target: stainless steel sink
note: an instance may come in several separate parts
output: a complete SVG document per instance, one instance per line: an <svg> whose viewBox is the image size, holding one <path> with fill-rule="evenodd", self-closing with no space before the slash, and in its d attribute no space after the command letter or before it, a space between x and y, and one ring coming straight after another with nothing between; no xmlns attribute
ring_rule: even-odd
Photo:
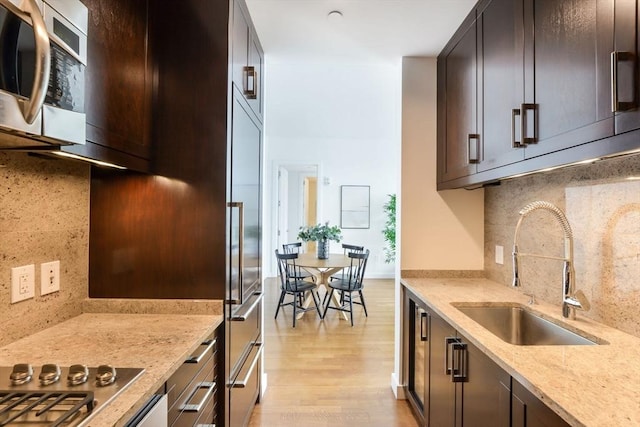
<svg viewBox="0 0 640 427"><path fill-rule="evenodd" d="M595 345L597 342L577 334L559 325L546 320L519 304L468 306L453 304L456 308L504 341L511 344L527 346L536 345Z"/></svg>

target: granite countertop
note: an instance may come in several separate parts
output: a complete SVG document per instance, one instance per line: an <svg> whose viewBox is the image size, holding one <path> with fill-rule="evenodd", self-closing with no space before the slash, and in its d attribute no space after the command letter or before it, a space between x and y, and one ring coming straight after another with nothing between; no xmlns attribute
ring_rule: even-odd
<svg viewBox="0 0 640 427"><path fill-rule="evenodd" d="M573 426L603 427L640 425L640 339L636 337L583 317L577 312L576 321L562 318L560 305L537 302L529 307L533 311L552 321L559 322L583 335L597 338L601 345L581 346L518 346L506 343L456 309L451 303L460 302L515 302L527 305L529 297L514 289L485 279L436 279L404 278L400 282L419 296L437 313L500 366Z"/></svg>
<svg viewBox="0 0 640 427"><path fill-rule="evenodd" d="M218 314L144 314L110 313L85 313L0 348L0 366L11 366L16 363L30 363L35 366L47 363L57 363L65 367L79 362L90 366L109 364L118 367L145 368L144 373L109 404L103 408L97 407L98 411L92 419L89 425L93 427L122 426L182 364L185 359L223 322L223 316Z"/></svg>

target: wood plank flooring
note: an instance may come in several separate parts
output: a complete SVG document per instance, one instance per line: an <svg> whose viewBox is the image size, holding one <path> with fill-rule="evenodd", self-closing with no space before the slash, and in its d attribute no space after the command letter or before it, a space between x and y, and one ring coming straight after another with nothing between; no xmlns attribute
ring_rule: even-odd
<svg viewBox="0 0 640 427"><path fill-rule="evenodd" d="M416 427L417 425L407 401L395 399L390 386L390 378L393 370L394 320L394 285L392 280L366 280L364 292L369 316L365 317L361 306L354 307L354 328L340 316L339 312L330 310L322 322L314 311L308 312L296 322L296 329L292 328L292 310L290 306L279 312L278 319L273 319L279 294L279 286L275 278L265 281L265 371L268 376L268 389L262 401L256 406L249 424L250 427L314 427L318 426L379 427Z"/></svg>

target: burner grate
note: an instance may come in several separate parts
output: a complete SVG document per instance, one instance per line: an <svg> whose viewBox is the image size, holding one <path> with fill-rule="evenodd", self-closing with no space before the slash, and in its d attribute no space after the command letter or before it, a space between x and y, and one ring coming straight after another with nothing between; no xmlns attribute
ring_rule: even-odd
<svg viewBox="0 0 640 427"><path fill-rule="evenodd" d="M0 426L7 426L14 422L21 421L26 421L26 418L33 418L44 423L46 417L46 425L52 427L64 426L69 421L76 417L86 405L86 413L92 413L94 406L94 394L90 391L75 392L59 391L52 392L32 391L15 391L0 391Z"/></svg>

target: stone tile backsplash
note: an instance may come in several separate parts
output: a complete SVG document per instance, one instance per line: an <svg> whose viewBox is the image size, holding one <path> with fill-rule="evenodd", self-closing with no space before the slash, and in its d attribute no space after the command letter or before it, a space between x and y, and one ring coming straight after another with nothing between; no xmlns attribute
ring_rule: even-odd
<svg viewBox="0 0 640 427"><path fill-rule="evenodd" d="M26 153L12 152L0 152L0 308L0 346L77 315L81 313L83 300L87 297L88 264L90 165L64 160L53 160L30 156ZM35 263L35 298L14 304L10 304L11 278L11 268ZM61 291L40 297L40 263L60 260Z"/></svg>
<svg viewBox="0 0 640 427"><path fill-rule="evenodd" d="M566 213L574 235L574 255L576 275L576 288L583 290L591 303L591 311L579 314L640 337L640 219L640 154L504 181L501 185L485 189L485 272L488 278L510 286L512 279L512 262L511 255L515 228L521 208L532 201L544 200L555 204ZM520 252L559 256L563 255L563 231L551 215L544 211L534 211L523 220L518 240ZM522 258L519 265L523 292L534 293L536 297L560 306L562 269L562 261L533 258ZM504 265L495 263L495 245L504 246Z"/></svg>

